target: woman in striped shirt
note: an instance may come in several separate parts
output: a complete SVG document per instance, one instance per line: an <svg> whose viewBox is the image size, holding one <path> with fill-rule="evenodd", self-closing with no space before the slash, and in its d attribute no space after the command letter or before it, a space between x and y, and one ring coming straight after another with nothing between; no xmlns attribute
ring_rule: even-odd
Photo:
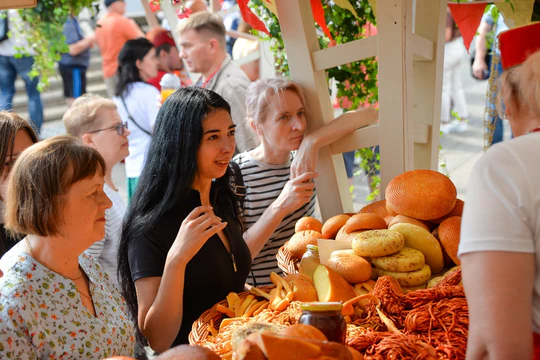
<svg viewBox="0 0 540 360"><path fill-rule="evenodd" d="M246 190L243 206L244 238L250 249L253 260L252 267L252 276L247 279L249 283L259 286L270 284L269 276L272 271L279 272L276 257L279 248L293 235L296 221L304 216L312 216L315 211L316 194L314 185L312 180L319 175L314 171L317 163L318 150L361 127L376 123L378 116L376 110L369 108L347 113L310 134L306 134L307 126L305 99L299 86L291 81L283 79L262 79L251 84L248 90L247 101L247 121L260 139L260 145L252 150L237 155L233 160L239 165Z"/></svg>

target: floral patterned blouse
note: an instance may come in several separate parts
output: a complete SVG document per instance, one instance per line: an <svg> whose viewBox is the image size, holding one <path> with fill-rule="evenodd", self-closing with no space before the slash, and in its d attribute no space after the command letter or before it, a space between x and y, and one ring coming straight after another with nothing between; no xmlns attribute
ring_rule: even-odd
<svg viewBox="0 0 540 360"><path fill-rule="evenodd" d="M96 316L94 317L83 304L75 284L70 280L50 270L15 246L0 262L4 275L0 280L0 359L71 359L75 358L94 359L101 359L113 356L133 356L134 352L135 334L133 325L126 315L125 303L118 290L98 263L84 253L79 258L79 264L88 276L90 283L90 292L93 300Z"/></svg>

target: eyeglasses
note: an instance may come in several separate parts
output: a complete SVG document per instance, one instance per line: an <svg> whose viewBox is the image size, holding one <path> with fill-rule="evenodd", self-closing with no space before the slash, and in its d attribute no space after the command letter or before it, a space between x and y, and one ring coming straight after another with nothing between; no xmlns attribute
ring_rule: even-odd
<svg viewBox="0 0 540 360"><path fill-rule="evenodd" d="M91 131L87 132L91 134L94 133L96 133L107 130L115 129L118 135L123 136L125 132L125 131L128 127L128 123L126 122L122 122L124 123L119 123L111 127Z"/></svg>

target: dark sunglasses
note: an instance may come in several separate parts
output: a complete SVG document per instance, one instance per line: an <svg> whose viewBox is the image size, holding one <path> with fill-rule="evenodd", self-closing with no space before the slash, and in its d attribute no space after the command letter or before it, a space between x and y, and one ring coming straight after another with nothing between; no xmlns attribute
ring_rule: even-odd
<svg viewBox="0 0 540 360"><path fill-rule="evenodd" d="M115 125L111 127L100 129L92 131L89 131L90 134L108 130L115 129L118 135L123 136L125 132L125 128L126 130L128 128L128 124L127 122L123 122Z"/></svg>

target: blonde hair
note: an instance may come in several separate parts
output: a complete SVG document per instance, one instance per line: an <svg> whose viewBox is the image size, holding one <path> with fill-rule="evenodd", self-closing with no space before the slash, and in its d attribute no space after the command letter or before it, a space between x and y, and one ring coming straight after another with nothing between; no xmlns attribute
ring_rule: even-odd
<svg viewBox="0 0 540 360"><path fill-rule="evenodd" d="M219 42L221 47L225 50L226 42L226 30L222 18L215 14L210 13L206 11L202 11L191 15L186 21L180 23L178 27L178 32L181 34L188 30L194 30L198 34L210 35L210 37L214 37Z"/></svg>
<svg viewBox="0 0 540 360"><path fill-rule="evenodd" d="M51 236L58 235L61 227L62 213L65 203L64 196L73 184L84 179L90 178L98 174L104 177L106 170L105 163L101 155L94 149L83 144L81 140L69 135L60 135L37 143L25 150L18 158L10 175L8 187L5 211L6 228L13 234L30 234L42 236Z"/></svg>
<svg viewBox="0 0 540 360"><path fill-rule="evenodd" d="M536 117L540 117L540 49L526 59L523 64L509 69L504 72L500 79L501 91L498 98L506 103L512 102L520 109L526 109L532 115ZM497 110L502 114L501 109ZM499 108L501 102L499 100Z"/></svg>
<svg viewBox="0 0 540 360"><path fill-rule="evenodd" d="M286 91L292 91L299 97L301 102L305 107L305 97L300 87L295 83L289 80L280 78L274 78L272 79L260 79L250 84L247 91L246 105L247 109L247 119L249 122L262 123L266 117L268 113L270 102L272 97L277 95L282 94Z"/></svg>
<svg viewBox="0 0 540 360"><path fill-rule="evenodd" d="M116 105L112 100L93 94L86 94L77 98L63 116L63 122L67 133L73 136L80 137L84 134L90 131L95 130L101 126L100 111L104 109L116 110Z"/></svg>

